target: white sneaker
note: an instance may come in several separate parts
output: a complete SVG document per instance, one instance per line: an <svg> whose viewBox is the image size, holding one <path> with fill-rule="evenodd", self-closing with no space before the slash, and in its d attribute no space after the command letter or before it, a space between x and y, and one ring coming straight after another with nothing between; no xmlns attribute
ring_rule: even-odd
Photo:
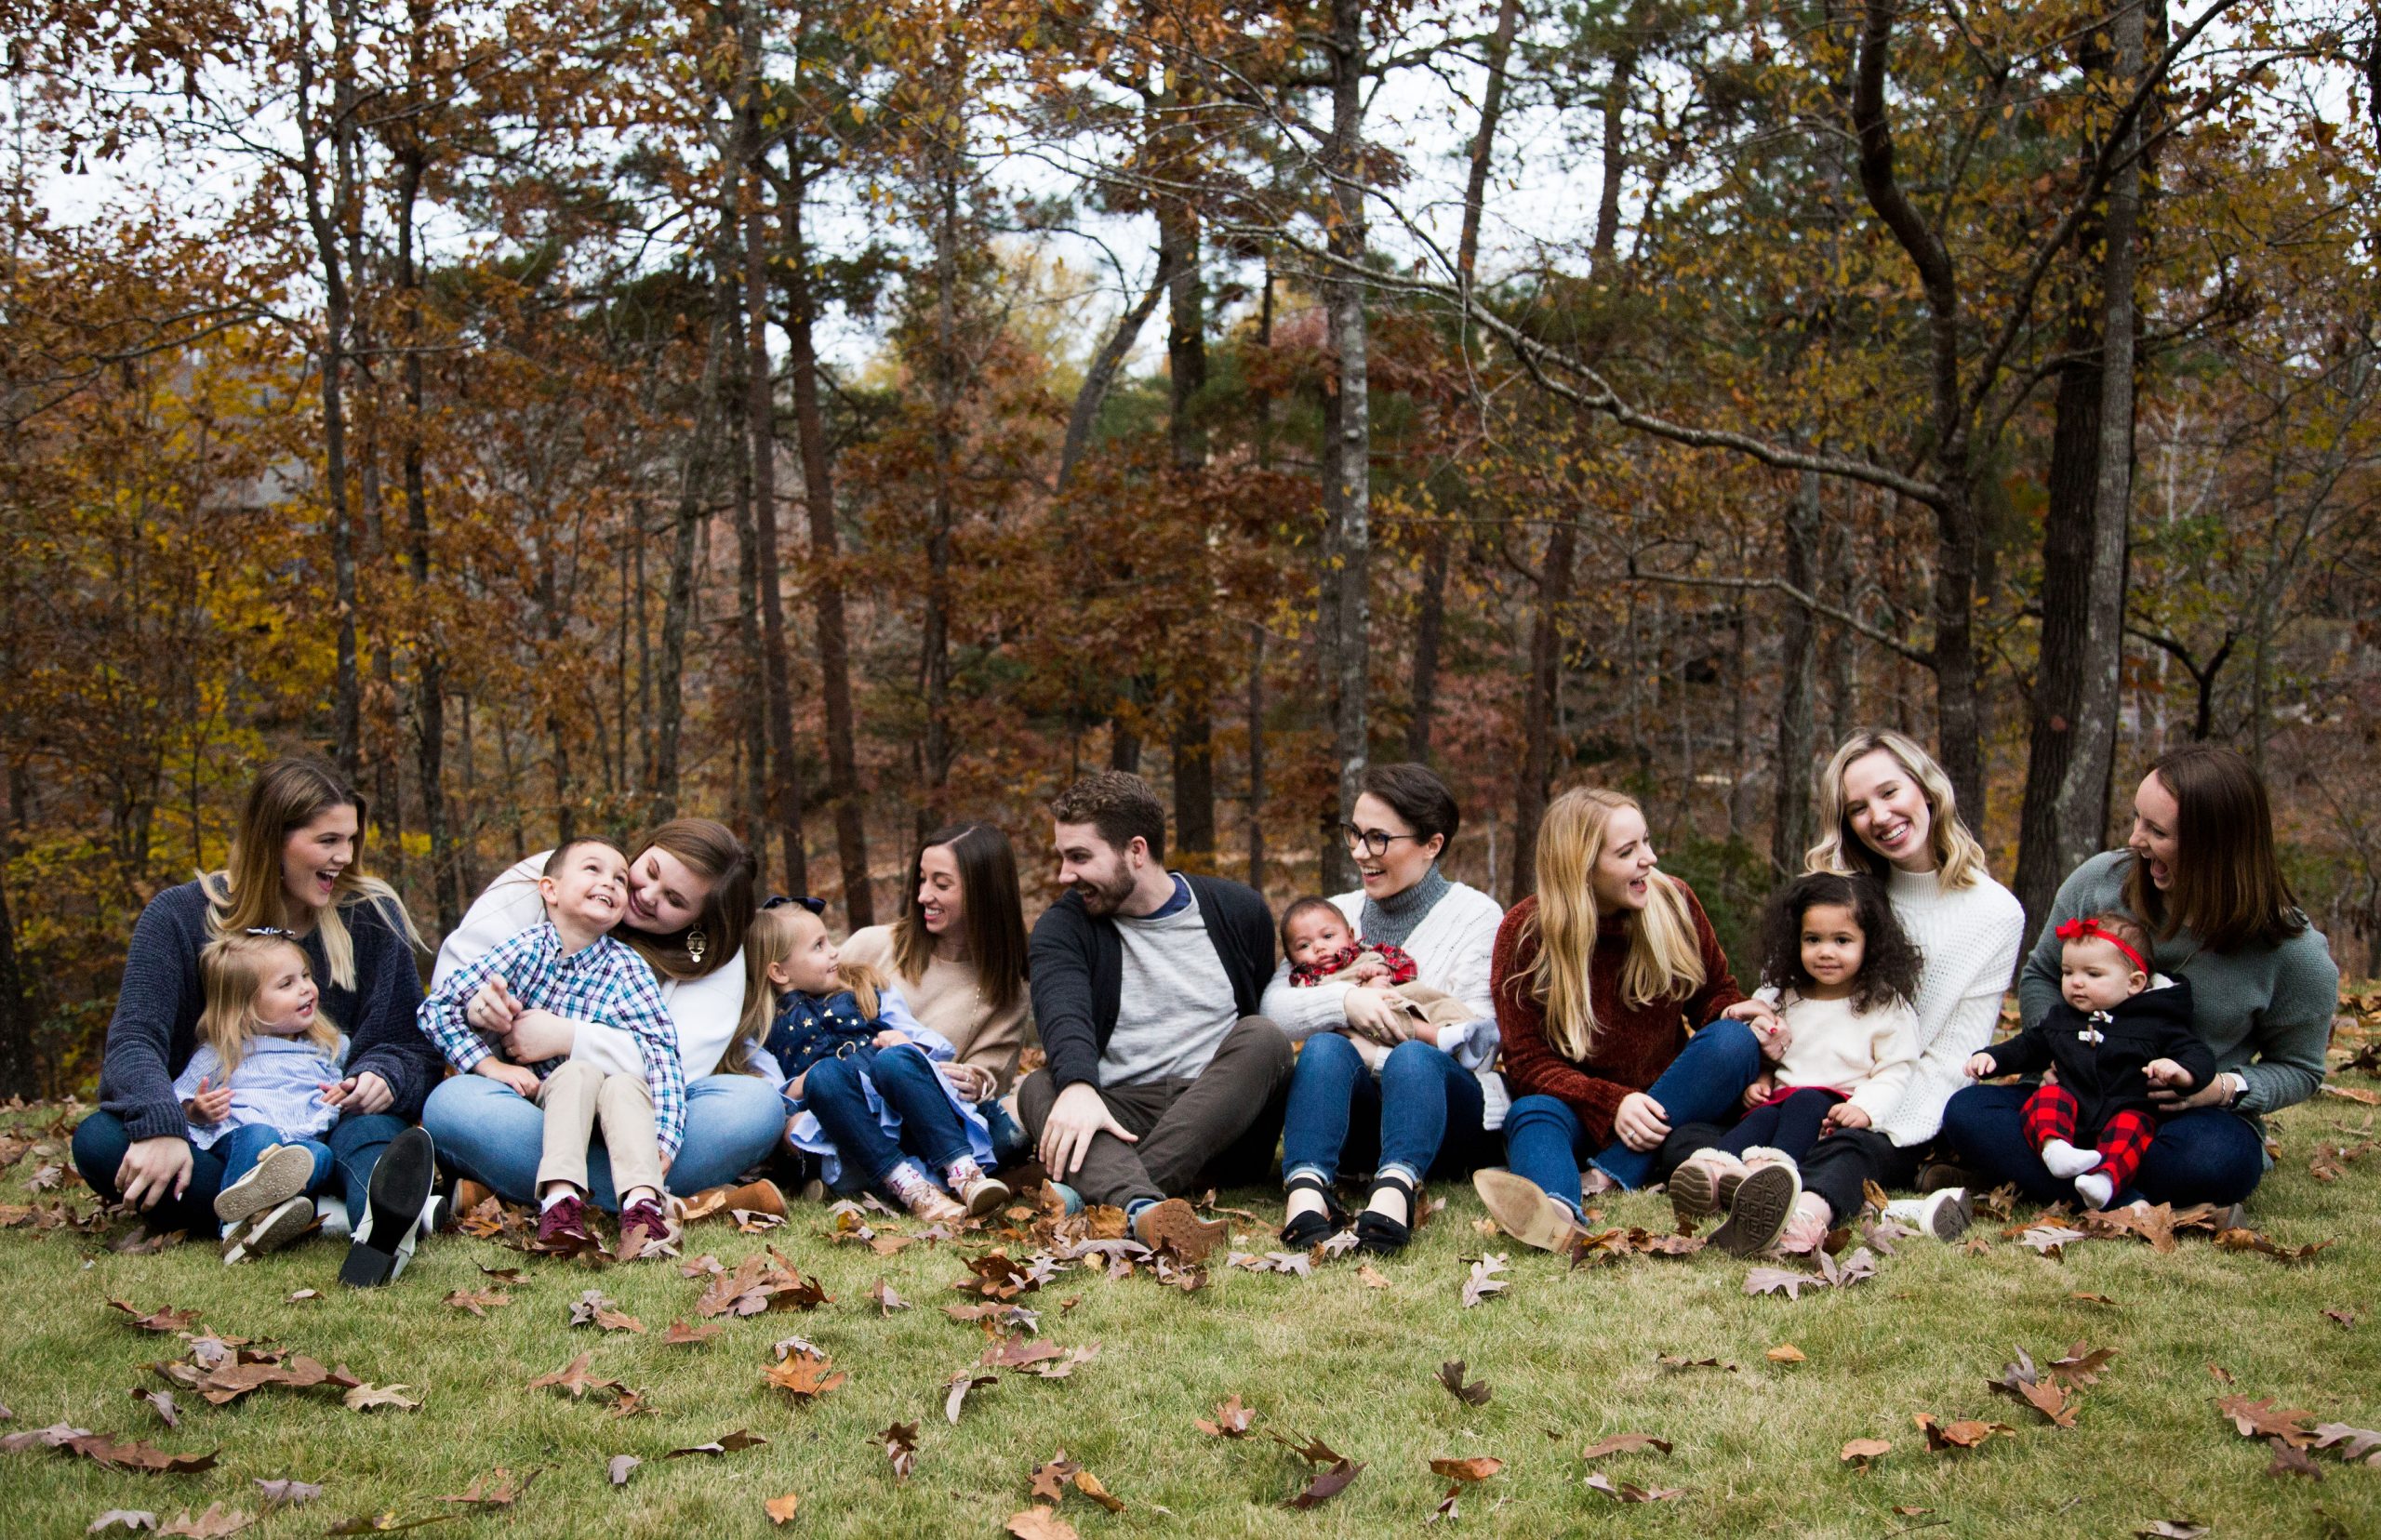
<svg viewBox="0 0 2381 1540"><path fill-rule="evenodd" d="M248 1172L219 1192L213 1204L218 1219L230 1226L264 1211L276 1208L303 1192L313 1177L314 1158L312 1152L297 1145L278 1144L267 1147Z"/></svg>
<svg viewBox="0 0 2381 1540"><path fill-rule="evenodd" d="M1945 1242L1958 1238L1974 1222L1973 1203L1965 1188L1949 1188L1918 1198L1895 1200L1886 1204L1884 1217Z"/></svg>

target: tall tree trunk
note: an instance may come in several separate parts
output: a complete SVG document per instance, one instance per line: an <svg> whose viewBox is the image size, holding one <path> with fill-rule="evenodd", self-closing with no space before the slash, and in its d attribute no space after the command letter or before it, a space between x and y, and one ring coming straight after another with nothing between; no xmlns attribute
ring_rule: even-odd
<svg viewBox="0 0 2381 1540"><path fill-rule="evenodd" d="M1101 406L1133 346L1161 298L1172 292L1174 273L1168 260L1169 253L1162 247L1158 265L1146 290L1124 312L1093 360L1071 405L1055 489L1064 493L1089 444Z"/></svg>
<svg viewBox="0 0 2381 1540"><path fill-rule="evenodd" d="M1574 509L1550 529L1538 579L1538 601L1533 627L1530 678L1524 710L1524 763L1516 792L1516 839L1514 859L1510 867L1507 903L1513 904L1535 890L1534 841L1547 804L1553 767L1557 701L1563 656L1562 615L1569 601L1576 549L1577 511Z"/></svg>
<svg viewBox="0 0 2381 1540"><path fill-rule="evenodd" d="M1773 870L1783 876L1800 873L1813 838L1812 783L1816 748L1815 732L1816 618L1806 607L1790 601L1782 607L1780 618L1780 679L1776 712L1776 777L1770 854ZM1820 534L1820 479L1816 471L1803 471L1786 511L1784 548L1786 580L1804 594L1816 592L1815 571Z"/></svg>
<svg viewBox="0 0 2381 1540"><path fill-rule="evenodd" d="M303 150L299 167L306 214L324 283L325 319L321 351L320 397L323 410L326 515L332 557L335 630L334 759L341 774L352 782L361 768L361 707L357 628L357 578L348 485L344 379L352 304L349 276L340 246L350 188L335 183L326 197L322 145L328 133L314 110L315 65L307 0L298 0L294 15L297 100ZM331 6L335 43L334 122L349 123L352 34L342 7Z"/></svg>
<svg viewBox="0 0 2381 1540"><path fill-rule="evenodd" d="M770 883L765 835L773 821L769 796L771 748L768 733L762 634L759 620L760 559L753 495L752 443L749 433L738 431L731 444L738 558L737 605L739 742L744 837L753 848L756 883L765 889ZM741 375L751 367L745 339L739 334L731 339L732 400L724 405L724 413L736 417L747 391ZM732 280L723 274L722 299L733 304Z"/></svg>
<svg viewBox="0 0 2381 1540"><path fill-rule="evenodd" d="M827 735L828 798L831 806L848 926L856 930L875 923L865 828L865 802L858 786L847 620L840 563L840 539L814 329L818 311L803 220L808 183L797 146L788 147L789 179L782 197L785 241L789 386L792 398L810 550L810 578Z"/></svg>
<svg viewBox="0 0 2381 1540"><path fill-rule="evenodd" d="M2033 926L2048 912L2058 886L2074 864L2058 830L2060 795L2071 752L2078 716L2091 585L2102 375L2093 308L2081 293L2074 295L2063 345L2068 360L2058 371L2042 543L2042 573L2036 670L2029 708L2029 757L2022 803L2015 891Z"/></svg>
<svg viewBox="0 0 2381 1540"><path fill-rule="evenodd" d="M938 794L946 784L952 751L949 722L952 534L956 520L954 479L959 432L960 361L958 355L958 227L960 194L959 146L947 139L937 147L938 206L935 240L936 340L932 390L935 458L929 514L925 611L922 640L922 680L925 709L922 775L925 796L919 812L922 825L939 820ZM945 126L946 137L957 128Z"/></svg>
<svg viewBox="0 0 2381 1540"><path fill-rule="evenodd" d="M12 916L7 901L7 872L14 843L8 835L0 831L0 1094L34 1099L43 1094L33 1034L33 1009L19 962Z"/></svg>
<svg viewBox="0 0 2381 1540"><path fill-rule="evenodd" d="M2064 864L2072 865L2100 847L2106 837L2108 787L2113 764L2121 696L2128 528L2133 485L2135 334L2135 285L2142 195L2140 117L2135 114L2117 149L2122 160L2109 179L2103 268L2102 370L2096 475L2093 508L2089 591L2072 749L2060 783L2056 826ZM2146 0L2123 4L2114 19L2114 98L2121 102L2134 92L2144 72Z"/></svg>
<svg viewBox="0 0 2381 1540"><path fill-rule="evenodd" d="M713 469L725 342L733 331L720 307L714 304L708 329L700 378L693 394L693 421L680 462L674 542L660 636L661 656L656 680L654 713L658 727L651 802L656 821L676 816L681 787L681 744L686 631L693 608L695 559L706 516L704 503ZM719 240L722 252L732 249L730 216L724 212ZM724 211L734 190L730 171L723 167L720 192Z"/></svg>
<svg viewBox="0 0 2381 1540"><path fill-rule="evenodd" d="M1249 885L1262 894L1266 889L1268 876L1263 817L1265 792L1264 670L1267 635L1261 621L1249 623L1249 644L1246 689L1247 773L1246 834Z"/></svg>
<svg viewBox="0 0 2381 1540"><path fill-rule="evenodd" d="M1500 0L1496 26L1490 37L1484 60L1486 76L1478 122L1468 151L1468 174L1457 252L1457 281L1467 301L1473 285L1485 193L1507 88L1507 66L1522 12L1521 0ZM1444 612L1449 536L1445 524L1433 520L1425 537L1413 653L1407 748L1409 758L1427 763L1431 754Z"/></svg>
<svg viewBox="0 0 2381 1540"><path fill-rule="evenodd" d="M1205 503L1197 487L1207 459L1207 435L1198 420L1198 398L1206 384L1208 367L1200 228L1195 208L1170 201L1160 206L1161 250L1171 255L1172 276L1168 287L1169 444L1172 477L1183 487L1192 526L1185 530L1191 556L1193 651L1204 655L1214 584L1208 577ZM1170 742L1175 822L1174 847L1192 870L1212 870L1216 838L1210 688L1195 657L1189 667L1175 670Z"/></svg>
<svg viewBox="0 0 2381 1540"><path fill-rule="evenodd" d="M417 205L429 157L418 126L408 126L402 134L398 155L397 278L400 290L406 429L401 454L408 563L412 584L416 628L412 710L417 777L430 854L432 895L442 932L460 925L465 896L444 786L445 711L445 642L433 618L429 591L432 560L422 438L425 419L425 372L420 343L422 293L415 249ZM417 100L426 74L428 0L408 0L407 63Z"/></svg>
<svg viewBox="0 0 2381 1540"><path fill-rule="evenodd" d="M767 342L769 306L766 146L762 127L763 94L759 7L744 0L738 6L739 40L745 69L741 126L747 196L743 212L746 391L757 563L762 657L769 764L767 780L769 815L778 832L787 891L807 893L806 854L803 827L803 793L793 738L791 694L779 568L776 479L775 401Z"/></svg>
<svg viewBox="0 0 2381 1540"><path fill-rule="evenodd" d="M1372 540L1369 498L1370 444L1368 338L1362 272L1368 246L1363 123L1367 69L1364 0L1332 0L1329 47L1333 60L1331 131L1327 159L1335 179L1336 219L1327 238L1335 270L1325 290L1334 362L1337 410L1324 471L1336 499L1337 572L1325 577L1337 587L1334 693L1334 750L1338 769L1337 814L1350 818L1369 754L1369 580ZM1333 891L1353 885L1353 864L1340 841L1324 842L1324 887Z"/></svg>

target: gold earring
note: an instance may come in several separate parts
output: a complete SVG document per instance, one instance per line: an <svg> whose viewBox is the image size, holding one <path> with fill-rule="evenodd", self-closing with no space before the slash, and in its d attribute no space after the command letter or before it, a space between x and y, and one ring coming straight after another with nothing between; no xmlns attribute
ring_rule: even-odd
<svg viewBox="0 0 2381 1540"><path fill-rule="evenodd" d="M690 962L698 964L702 962L708 944L708 938L700 928L690 928L685 938L685 944Z"/></svg>

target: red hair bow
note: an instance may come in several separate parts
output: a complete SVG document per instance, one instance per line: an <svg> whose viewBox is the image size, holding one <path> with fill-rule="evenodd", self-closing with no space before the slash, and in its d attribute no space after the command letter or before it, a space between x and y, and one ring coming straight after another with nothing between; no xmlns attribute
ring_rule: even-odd
<svg viewBox="0 0 2381 1540"><path fill-rule="evenodd" d="M2104 926L2095 919L2085 917L2062 923L2056 926L2055 934L2063 942L2092 938L2106 940L2132 961L2137 969L2146 975L2154 972L2142 955L2118 935Z"/></svg>

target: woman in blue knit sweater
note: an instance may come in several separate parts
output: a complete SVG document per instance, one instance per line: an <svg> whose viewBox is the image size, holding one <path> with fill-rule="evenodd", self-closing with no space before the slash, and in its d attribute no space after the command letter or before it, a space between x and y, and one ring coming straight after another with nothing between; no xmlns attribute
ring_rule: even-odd
<svg viewBox="0 0 2381 1540"><path fill-rule="evenodd" d="M361 870L364 800L324 763L288 757L267 765L250 788L225 869L166 890L150 901L136 926L102 1060L99 1109L86 1117L72 1135L76 1166L96 1194L142 1209L152 1228L213 1235L224 1161L213 1150L195 1149L174 1081L198 1048L197 1025L206 1002L199 969L200 951L217 936L267 927L287 931L305 953L322 991L321 1009L347 1029L352 1042L344 1077L321 1094L340 1117L324 1139L333 1152L341 1199L325 1199L333 1217L363 1222L375 1196L409 1228L429 1197L432 1174L428 1137L409 1128L444 1066L413 1022L422 994L417 960L420 938L396 893ZM351 1281L383 1282L391 1270L398 1239L384 1219L378 1238L351 1256ZM399 1135L406 1137L380 1193L373 1193L374 1171Z"/></svg>

